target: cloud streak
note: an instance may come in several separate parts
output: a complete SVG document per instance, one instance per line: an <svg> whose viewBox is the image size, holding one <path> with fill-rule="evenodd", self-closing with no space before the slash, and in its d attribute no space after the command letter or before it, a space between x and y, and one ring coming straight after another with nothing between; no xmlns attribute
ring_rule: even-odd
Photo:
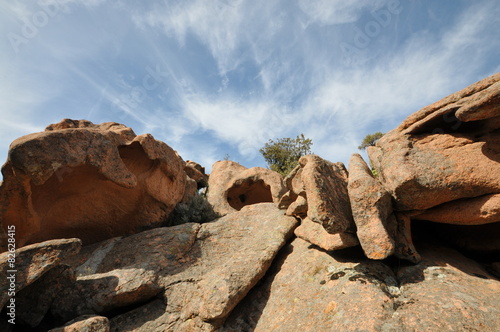
<svg viewBox="0 0 500 332"><path fill-rule="evenodd" d="M500 28L500 11L495 1L461 2L451 7L443 3L389 0L371 1L269 1L259 0L180 1L176 0L139 3L100 1L51 0L61 8L16 54L6 38L0 41L0 75L10 79L0 81L0 109L3 145L0 156L5 155L9 140L64 117L85 118L95 122L116 121L131 126L138 133L150 132L174 147L186 158L210 163L223 157L226 152L247 166L264 165L258 150L269 138L292 137L302 133L314 140L313 151L330 160L346 162L366 134L393 129L410 113L498 70L500 46L496 33ZM0 5L0 31L7 37L9 32L22 33L23 21L44 9L36 5L24 6L14 3Z"/></svg>

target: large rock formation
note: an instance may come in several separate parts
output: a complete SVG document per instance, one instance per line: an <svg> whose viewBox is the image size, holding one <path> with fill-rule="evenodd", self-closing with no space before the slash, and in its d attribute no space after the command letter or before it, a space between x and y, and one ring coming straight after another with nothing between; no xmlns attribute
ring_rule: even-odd
<svg viewBox="0 0 500 332"><path fill-rule="evenodd" d="M500 193L500 101L500 73L474 84L412 114L397 128L384 135L377 143L375 147L369 147L368 152L372 165L379 174L379 179L394 198L396 209L400 211L425 210L425 218L437 221L441 221L443 213L440 209L428 210L438 205L458 200L463 210L470 206L469 213L463 213L458 209L447 209L450 213L454 210L454 215L448 215L446 219L458 223L468 224L500 221L500 212L494 203L489 203L486 211L478 210L478 200L491 199L496 202L497 198L491 195ZM470 211L477 211L476 215L472 216Z"/></svg>
<svg viewBox="0 0 500 332"><path fill-rule="evenodd" d="M184 197L187 180L183 161L176 152L164 143L156 140L149 134L136 136L130 128L112 122L95 125L88 121L67 119L48 127L44 132L27 135L16 140L11 144L8 160L2 168L4 180L0 187L0 218L3 228L14 225L16 229L16 240L18 246L50 239L68 237L78 237L85 243L91 243L115 236L133 233L141 229L161 223Z"/></svg>
<svg viewBox="0 0 500 332"><path fill-rule="evenodd" d="M0 316L0 330L105 331L475 331L500 332L500 261L499 183L500 73L416 112L370 150L374 173L357 153L351 157L348 174L343 164L326 161L315 155L304 156L285 181L276 173L259 168L248 169L231 161L216 162L209 181L208 199L219 213L228 214L209 223L193 223L191 219L208 204L203 195L192 196L207 182L202 166L192 162L185 163L172 150L147 135L136 137L130 129L117 124L93 125L89 122L68 120L50 127L47 131L14 141L4 172L5 182L0 185L0 217L10 242L9 252L0 254L0 283L3 312L10 313L8 292L15 285L15 327ZM58 239L14 249L13 239L21 235L22 243L47 236L80 235L88 242L105 240L81 247L80 239ZM171 217L181 225L144 230L172 209L180 201ZM138 234L108 238L117 229L119 234L141 230ZM67 207L69 224L62 222L63 208ZM15 269L16 283L12 284L9 269ZM76 227L76 235L68 230L72 222ZM468 250L465 256L451 247Z"/></svg>
<svg viewBox="0 0 500 332"><path fill-rule="evenodd" d="M372 261L363 257L362 253L354 248L330 254L310 248L309 243L297 238L282 250L266 276L233 311L222 327L221 332L253 331L257 332L278 331L471 331L497 331L500 326L500 307L498 301L500 283L478 264L450 249L426 245L420 248L423 256L422 262L413 266L388 265L381 261Z"/></svg>
<svg viewBox="0 0 500 332"><path fill-rule="evenodd" d="M369 157L380 181L393 198L395 209L411 220L427 220L442 223L458 225L478 225L500 222L500 74L495 74L418 111L410 116L397 128L384 135L374 146L368 148ZM488 250L487 241L478 247L476 243L482 243L480 238L463 241L458 240L464 235L455 227L448 227L448 237L456 244L466 249L480 248L483 252ZM489 251L498 251L498 246L493 243L489 246ZM500 234L500 227L493 227L496 235Z"/></svg>
<svg viewBox="0 0 500 332"><path fill-rule="evenodd" d="M33 302L23 304L32 311L43 312L39 308L49 302L51 317L62 323L85 314L115 315L110 321L111 331L214 331L237 304L265 273L278 251L292 235L297 222L295 218L286 216L271 202L247 206L214 222L200 225L191 223L172 227L154 229L123 238L116 238L85 247L81 253L64 263L72 266L71 273L62 273L54 280L42 280L29 289L30 294L44 293L44 302L39 302L37 297L32 297Z"/></svg>
<svg viewBox="0 0 500 332"><path fill-rule="evenodd" d="M240 210L244 206L258 203L271 202L278 203L285 190L284 184L281 175L271 170L259 167L247 168L233 161L226 160L216 162L212 168L212 172L209 177L207 199L213 206L215 212L223 215Z"/></svg>

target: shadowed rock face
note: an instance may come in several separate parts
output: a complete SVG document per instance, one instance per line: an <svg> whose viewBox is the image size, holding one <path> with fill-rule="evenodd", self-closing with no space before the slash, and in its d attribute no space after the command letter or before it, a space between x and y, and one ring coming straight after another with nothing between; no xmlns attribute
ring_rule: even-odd
<svg viewBox="0 0 500 332"><path fill-rule="evenodd" d="M35 244L16 250L13 266L10 263L13 257L10 252L5 252L0 255L0 309L7 303L10 296L9 289L11 288L10 281L7 277L12 275L12 270L14 270L15 280L15 290L16 292L28 286L44 275L48 271L59 264L66 258L78 253L82 245L79 239L74 238L72 239L58 239Z"/></svg>
<svg viewBox="0 0 500 332"><path fill-rule="evenodd" d="M241 165L232 161L227 160L216 162L212 168L212 172L209 177L209 189L207 195L207 200L214 206L214 211L220 214L226 214L240 210L245 206L260 203L272 202L277 203L284 193L285 189L282 177L278 173L271 170L259 167L255 167L248 169Z"/></svg>
<svg viewBox="0 0 500 332"><path fill-rule="evenodd" d="M85 243L91 243L119 235L133 233L144 227L150 227L163 221L184 196L187 180L183 162L176 152L164 143L156 140L149 134L136 136L132 129L116 123L106 123L95 125L88 121L66 120L48 127L44 132L27 135L16 140L11 144L8 160L2 168L4 180L0 187L0 218L4 231L10 224L16 227L17 246L55 238L78 237Z"/></svg>
<svg viewBox="0 0 500 332"><path fill-rule="evenodd" d="M196 182L198 190L207 187L208 183L208 175L205 174L205 168L199 164L193 161L187 160L186 164L184 169L187 175Z"/></svg>
<svg viewBox="0 0 500 332"><path fill-rule="evenodd" d="M230 206L236 210L240 211L243 206L266 202L273 202L273 198L271 193L270 186L266 185L263 180L259 180L255 182L251 179L244 179L239 183L233 185L227 192L227 200Z"/></svg>

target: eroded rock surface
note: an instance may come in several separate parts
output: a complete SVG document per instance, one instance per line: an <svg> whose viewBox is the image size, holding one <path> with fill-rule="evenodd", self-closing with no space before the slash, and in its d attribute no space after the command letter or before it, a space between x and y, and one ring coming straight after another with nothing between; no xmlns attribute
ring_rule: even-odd
<svg viewBox="0 0 500 332"><path fill-rule="evenodd" d="M49 330L49 332L109 332L109 321L107 317L90 315L86 315L77 318L69 322L62 327Z"/></svg>
<svg viewBox="0 0 500 332"><path fill-rule="evenodd" d="M207 194L207 198L210 203L214 207L214 211L222 215L237 211L245 206L259 203L270 202L278 203L285 191L285 187L281 175L271 170L259 167L247 168L233 161L225 160L216 162L212 168L212 172L209 177L209 189Z"/></svg>
<svg viewBox="0 0 500 332"><path fill-rule="evenodd" d="M397 128L384 135L377 143L375 147L369 147L368 152L372 165L377 171L384 186L395 199L395 208L402 211L417 210L426 210L444 203L466 198L473 198L500 193L500 108L500 74L495 74L418 111L410 116ZM471 222L470 215L463 215L458 212L451 218L455 223L467 224ZM500 215L497 209L485 222L500 221ZM429 218L440 219L430 215L431 211L426 211ZM461 200L461 205L466 206L469 202ZM475 206L474 200L471 204Z"/></svg>
<svg viewBox="0 0 500 332"><path fill-rule="evenodd" d="M172 227L159 228L122 238L115 238L96 244L84 247L81 253L64 262L72 267L71 272L59 273L59 279L45 281L36 287L41 289L51 283L52 291L44 296L44 302L50 303L50 315L62 323L81 315L90 314L105 315L111 311L122 310L128 306L146 304L142 307L112 318L111 329L117 331L214 331L237 304L266 272L278 251L293 234L297 219L287 216L272 203L263 203L243 207L240 211L225 216L212 223L200 224L191 223ZM38 312L45 310L36 303L24 303ZM138 310L142 313L151 311L151 315L134 313Z"/></svg>
<svg viewBox="0 0 500 332"><path fill-rule="evenodd" d="M125 234L130 234L161 223L184 197L187 180L183 161L176 152L164 143L156 140L148 134L138 136L128 127L112 122L95 125L88 121L66 119L57 124L51 125L44 131L19 138L11 144L8 160L2 168L3 181L0 187L0 219L4 230L11 225L16 226L16 239L18 247L28 244L56 238L79 237L86 244ZM5 244L0 248L5 250Z"/></svg>
<svg viewBox="0 0 500 332"><path fill-rule="evenodd" d="M401 267L397 272L397 278L400 284L401 296L394 301L396 310L384 324L385 329L400 331L496 331L500 328L500 309L498 298L500 291L500 283L498 279L494 279L483 267L452 249L430 245L423 245L418 248L422 256L422 262L414 266Z"/></svg>
<svg viewBox="0 0 500 332"><path fill-rule="evenodd" d="M500 283L487 273L481 266L450 249L428 246L420 247L424 260L415 266L390 267L385 262L368 260L359 252L349 249L331 254L310 248L308 243L298 238L282 250L261 284L253 289L248 295L234 310L226 321L221 331L359 331L497 331L500 324L498 297Z"/></svg>

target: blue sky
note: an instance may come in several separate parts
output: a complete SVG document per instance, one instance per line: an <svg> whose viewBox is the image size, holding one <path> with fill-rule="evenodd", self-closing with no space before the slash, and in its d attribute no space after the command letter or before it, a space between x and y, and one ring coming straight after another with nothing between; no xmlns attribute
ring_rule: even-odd
<svg viewBox="0 0 500 332"><path fill-rule="evenodd" d="M296 136L301 133L313 140L313 152L329 160L347 163L365 134L393 129L411 113L483 78L500 71L500 7L497 0L462 1L458 0L351 0L251 0L138 1L72 0L14 1L1 0L0 8L0 162L6 161L9 144L16 138L40 130L64 118L86 119L96 123L115 121L132 127L137 134L149 133L176 149L183 158L197 161L210 170L212 163L228 155L245 166L266 166L258 150L270 139Z"/></svg>

